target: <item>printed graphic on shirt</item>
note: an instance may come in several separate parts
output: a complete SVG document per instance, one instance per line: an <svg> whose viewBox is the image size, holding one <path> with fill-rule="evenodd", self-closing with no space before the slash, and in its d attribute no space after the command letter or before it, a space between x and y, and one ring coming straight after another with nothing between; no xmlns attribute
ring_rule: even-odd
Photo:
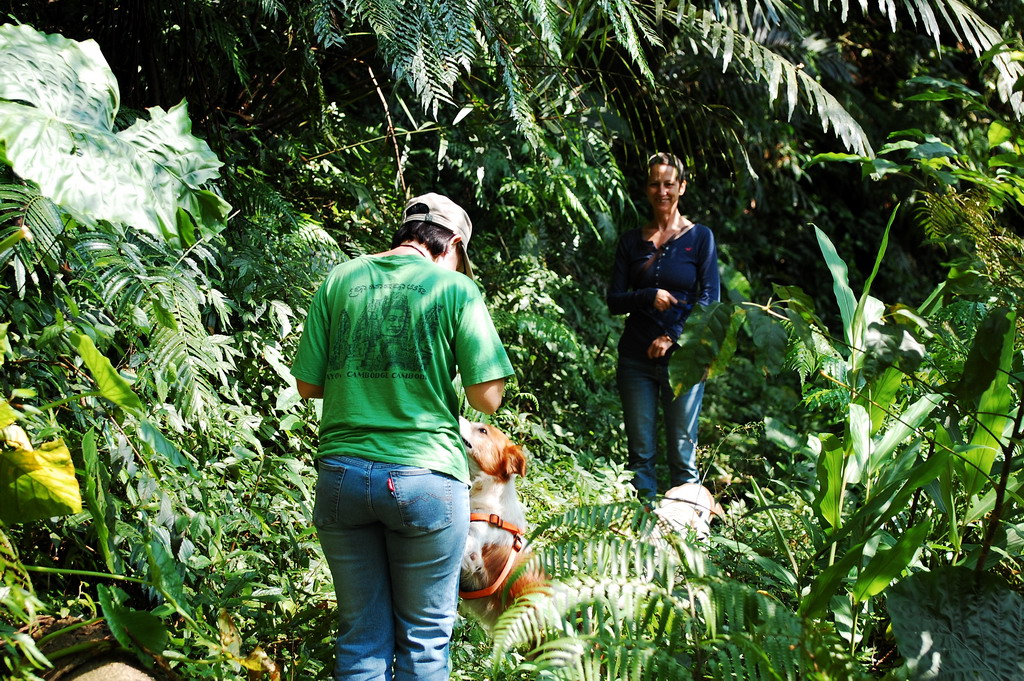
<svg viewBox="0 0 1024 681"><path fill-rule="evenodd" d="M417 317L414 313L415 301L410 297L424 294L426 290L416 287L389 287L390 291L377 287L358 286L349 291L349 297L368 297L361 311L352 315L347 309L342 311L333 335L328 356L327 378L395 378L424 380L425 369L433 361L432 344L425 340L436 337L440 321L441 306L436 304L428 308Z"/></svg>

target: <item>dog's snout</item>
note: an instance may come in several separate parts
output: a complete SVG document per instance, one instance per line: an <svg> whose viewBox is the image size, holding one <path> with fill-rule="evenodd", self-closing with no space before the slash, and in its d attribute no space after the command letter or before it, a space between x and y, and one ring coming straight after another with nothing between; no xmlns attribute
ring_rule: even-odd
<svg viewBox="0 0 1024 681"><path fill-rule="evenodd" d="M470 452L473 448L472 443L467 439L463 436L461 436L462 441L465 447Z"/></svg>

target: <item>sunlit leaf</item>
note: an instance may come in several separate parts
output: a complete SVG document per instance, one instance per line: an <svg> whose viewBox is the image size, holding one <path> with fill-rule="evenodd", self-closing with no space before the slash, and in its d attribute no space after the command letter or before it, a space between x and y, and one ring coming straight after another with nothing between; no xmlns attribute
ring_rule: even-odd
<svg viewBox="0 0 1024 681"><path fill-rule="evenodd" d="M925 521L907 530L894 546L879 549L860 573L853 589L854 599L859 602L876 595L885 590L893 580L900 576L908 567L922 546L931 529L931 524Z"/></svg>
<svg viewBox="0 0 1024 681"><path fill-rule="evenodd" d="M861 334L854 328L855 312L857 308L857 301L849 285L848 278L848 270L845 262L838 254L830 239L816 226L815 231L820 248L833 277L833 291L841 312L844 328L844 337L847 343L854 346L858 343Z"/></svg>
<svg viewBox="0 0 1024 681"><path fill-rule="evenodd" d="M1005 432L1011 421L1011 409L1014 402L1014 392L1008 388L1008 376L1011 369L1017 315L1004 308L999 308L991 311L979 328L964 368L964 376L957 390L958 396L968 401L983 384L985 388L978 400L977 423L970 441L971 449L963 453L966 466L964 485L968 497L975 495L984 487L993 463L1005 440Z"/></svg>
<svg viewBox="0 0 1024 681"><path fill-rule="evenodd" d="M181 206L213 232L221 228L229 207L221 198L196 194L199 186L217 176L220 163L205 141L193 136L184 101L166 112L160 106L150 109L151 120L141 120L118 134L112 130L119 103L118 86L95 41L76 42L57 35L45 35L26 25L0 25L0 98L0 128L0 140L5 146L5 157L19 176L37 183L41 192L84 224L93 225L102 220L130 225L170 239L177 239L176 212Z"/></svg>
<svg viewBox="0 0 1024 681"><path fill-rule="evenodd" d="M1011 129L1003 123L999 121L993 121L989 126L987 137L988 137L988 143L990 148L994 148L1013 139L1013 133Z"/></svg>
<svg viewBox="0 0 1024 681"><path fill-rule="evenodd" d="M816 468L816 474L818 485L815 500L815 506L821 516L831 528L838 528L841 523L842 499L845 487L844 474L844 466L845 460L842 440L831 435L821 435L820 439L822 445Z"/></svg>
<svg viewBox="0 0 1024 681"><path fill-rule="evenodd" d="M42 445L37 449L26 448L0 449L0 520L7 523L20 523L50 517L78 513L83 509L79 487L70 453L62 438Z"/></svg>
<svg viewBox="0 0 1024 681"><path fill-rule="evenodd" d="M82 456L84 463L84 476L85 484L82 493L84 497L85 505L92 517L100 549L108 569L112 572L116 571L108 512L110 505L108 498L109 476L101 465L97 449L95 431L91 428L82 439Z"/></svg>
<svg viewBox="0 0 1024 681"><path fill-rule="evenodd" d="M687 321L683 332L677 340L679 347L674 353L669 365L670 383L676 394L702 381L706 371L715 361L729 337L730 333L736 333L732 323L733 314L737 312L734 306L728 303L714 302L707 306L695 306Z"/></svg>
<svg viewBox="0 0 1024 681"><path fill-rule="evenodd" d="M219 634L220 644L225 651L236 658L241 655L241 636L236 626L232 617L226 608L221 608L218 613L217 621Z"/></svg>
<svg viewBox="0 0 1024 681"><path fill-rule="evenodd" d="M113 367L109 359L98 350L89 336L78 333L73 333L68 336L95 381L101 393L105 398L126 409L140 413L143 409L142 402L132 390L128 383Z"/></svg>

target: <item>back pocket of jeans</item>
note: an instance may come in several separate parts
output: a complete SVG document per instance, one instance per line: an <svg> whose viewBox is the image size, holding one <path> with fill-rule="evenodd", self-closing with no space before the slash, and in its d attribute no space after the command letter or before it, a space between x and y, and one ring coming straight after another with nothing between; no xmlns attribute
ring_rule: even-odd
<svg viewBox="0 0 1024 681"><path fill-rule="evenodd" d="M424 533L436 531L447 527L452 523L453 503L452 487L453 483L451 478L426 469L405 469L392 471L391 475L400 516L405 528L418 530Z"/></svg>
<svg viewBox="0 0 1024 681"><path fill-rule="evenodd" d="M316 483L313 513L313 522L316 527L327 527L337 522L341 495L341 490L345 475L346 467L336 463L320 460L317 465L318 475Z"/></svg>

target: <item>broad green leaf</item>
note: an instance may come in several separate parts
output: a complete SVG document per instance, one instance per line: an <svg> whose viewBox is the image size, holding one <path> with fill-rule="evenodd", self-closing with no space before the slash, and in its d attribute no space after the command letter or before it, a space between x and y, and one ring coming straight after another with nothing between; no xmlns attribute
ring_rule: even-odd
<svg viewBox="0 0 1024 681"><path fill-rule="evenodd" d="M191 604L184 591L184 580L179 565L164 542L155 536L146 545L151 581L167 601L177 610L191 615ZM165 539L169 542L169 537L165 535Z"/></svg>
<svg viewBox="0 0 1024 681"><path fill-rule="evenodd" d="M870 436L871 421L867 409L855 402L849 404L846 425L846 433L844 453L847 459L846 483L851 484L859 483L871 457L872 443Z"/></svg>
<svg viewBox="0 0 1024 681"><path fill-rule="evenodd" d="M885 175L899 173L911 170L911 166L894 162L884 158L875 158L864 165L863 175L869 176L884 177Z"/></svg>
<svg viewBox="0 0 1024 681"><path fill-rule="evenodd" d="M834 152L822 153L814 155L807 164L807 167L818 163L833 162L852 162L859 163L870 160L868 158L860 155Z"/></svg>
<svg viewBox="0 0 1024 681"><path fill-rule="evenodd" d="M844 338L849 345L855 346L860 338L855 335L853 326L857 302L848 282L848 270L846 264L838 254L834 246L822 230L815 226L815 231L819 245L833 278L833 291L839 307L844 327Z"/></svg>
<svg viewBox="0 0 1024 681"><path fill-rule="evenodd" d="M95 431L90 428L82 439L82 455L84 463L84 475L85 485L82 491L86 507L92 517L100 549L108 570L113 573L117 572L111 539L111 528L108 522L108 509L110 505L108 501L109 476L100 463L96 443Z"/></svg>
<svg viewBox="0 0 1024 681"><path fill-rule="evenodd" d="M90 337L84 334L72 333L70 339L95 381L103 397L123 408L139 413L143 411L143 404L124 378L114 369L109 359L98 351Z"/></svg>
<svg viewBox="0 0 1024 681"><path fill-rule="evenodd" d="M931 571L910 576L888 590L886 602L897 644L914 681L929 679L959 679L975 681L1001 681L1024 678L1024 599L1000 577L988 572L976 572L965 567L943 566Z"/></svg>
<svg viewBox="0 0 1024 681"><path fill-rule="evenodd" d="M824 329L824 325L815 313L813 299L799 287L773 284L773 291L780 301L786 303L788 310L792 310L805 320L809 326L817 328Z"/></svg>
<svg viewBox="0 0 1024 681"><path fill-rule="evenodd" d="M0 99L27 102L51 115L54 120L60 120L89 129L111 129L119 106L119 91L117 81L108 66L97 43L92 40L77 42L55 34L44 34L27 25L6 24L0 27Z"/></svg>
<svg viewBox="0 0 1024 681"><path fill-rule="evenodd" d="M738 270L730 265L723 263L721 267L721 280L722 286L726 292L729 301L738 305L744 302L749 301L752 295L752 289L750 284L746 277Z"/></svg>
<svg viewBox="0 0 1024 681"><path fill-rule="evenodd" d="M907 530L893 547L879 549L860 573L853 589L853 597L858 603L880 593L909 566L926 539L931 529L931 522L925 521Z"/></svg>
<svg viewBox="0 0 1024 681"><path fill-rule="evenodd" d="M128 597L121 589L100 584L97 588L98 597L106 623L112 634L123 647L138 652L148 651L152 653L162 653L167 646L169 635L167 629L160 619L150 612L132 609L124 605Z"/></svg>
<svg viewBox="0 0 1024 681"><path fill-rule="evenodd" d="M994 485L976 497L964 516L963 523L967 525L983 518L995 508L996 490ZM1016 501L1017 507L1024 507L1024 499L1021 495L1024 491L1024 470L1017 470L1010 475L1004 490L1005 501Z"/></svg>
<svg viewBox="0 0 1024 681"><path fill-rule="evenodd" d="M732 316L737 312L736 307L728 303L714 302L707 306L695 306L685 325L684 331L677 341L678 346L669 364L670 384L676 395L701 381L707 368L714 362L727 339L732 328Z"/></svg>
<svg viewBox="0 0 1024 681"><path fill-rule="evenodd" d="M727 368L737 348L737 336L746 314L745 310L741 308L734 308L731 316L725 337L709 369L709 377L717 376Z"/></svg>
<svg viewBox="0 0 1024 681"><path fill-rule="evenodd" d="M746 309L746 320L754 345L754 362L757 369L767 376L773 376L779 373L784 365L789 335L782 322L773 318L761 310L754 308Z"/></svg>
<svg viewBox="0 0 1024 681"><path fill-rule="evenodd" d="M904 98L904 101L930 101L934 102L939 101L947 101L960 98L950 93L942 91L935 92L926 92L908 96Z"/></svg>
<svg viewBox="0 0 1024 681"><path fill-rule="evenodd" d="M857 401L863 403L868 410L871 424L870 428L872 437L876 434L885 421L897 393L902 383L904 376L903 372L895 368L889 368L865 387Z"/></svg>
<svg viewBox="0 0 1024 681"><path fill-rule="evenodd" d="M1012 140L1013 136L1013 132L1010 128L1000 121L993 121L989 126L987 136L990 149L1001 145Z"/></svg>
<svg viewBox="0 0 1024 681"><path fill-rule="evenodd" d="M848 550L839 561L825 569L816 577L809 590L800 603L800 612L803 617L814 618L820 616L824 613L832 598L839 590L843 581L847 579L853 569L861 560L865 547L865 543L861 542Z"/></svg>
<svg viewBox="0 0 1024 681"><path fill-rule="evenodd" d="M9 323L0 323L0 366L4 365L7 356L11 351L10 343L7 337L7 330Z"/></svg>
<svg viewBox="0 0 1024 681"><path fill-rule="evenodd" d="M780 301L786 303L785 314L792 324L793 331L809 352L817 355L817 350L814 339L813 329L825 329L824 325L814 312L813 300L802 290L798 287L793 287L773 285L773 291Z"/></svg>
<svg viewBox="0 0 1024 681"><path fill-rule="evenodd" d="M964 369L965 385L971 385L966 373L978 367L984 367L985 376L992 375L991 381L982 394L978 404L977 425L970 441L971 449L963 453L966 467L964 481L965 493L969 499L979 492L984 486L996 456L1005 443L1005 432L1011 423L1011 412L1014 402L1014 392L1008 388L1008 375L1012 368L1013 349L1016 326L1016 314L1004 308L992 309L979 329ZM988 373L994 364L994 375Z"/></svg>
<svg viewBox="0 0 1024 681"><path fill-rule="evenodd" d="M79 487L69 450L61 439L41 445L38 449L24 448L0 449L0 521L7 523L18 523L81 512L82 504Z"/></svg>
<svg viewBox="0 0 1024 681"><path fill-rule="evenodd" d="M163 435L157 427L147 420L143 419L139 422L138 431L139 438L148 445L153 452L163 457L173 466L186 469L195 476L196 471L190 460L171 442Z"/></svg>
<svg viewBox="0 0 1024 681"><path fill-rule="evenodd" d="M958 156L957 150L947 144L940 142L926 142L916 146L908 152L908 159L944 159L951 156Z"/></svg>
<svg viewBox="0 0 1024 681"><path fill-rule="evenodd" d="M831 537L831 541L838 542L851 532L859 532L858 537L870 536L884 524L903 511L918 490L936 479L948 464L951 454L947 451L935 451L929 457L910 468L901 476L889 483L872 490L869 499L848 518L843 528Z"/></svg>
<svg viewBox="0 0 1024 681"><path fill-rule="evenodd" d="M44 35L26 26L0 25L0 101L0 129L0 145L16 174L37 184L41 192L83 224L94 225L103 220L130 225L169 239L178 239L176 212L181 207L212 232L221 229L229 206L218 197L199 193L199 185L217 177L220 163L205 141L193 136L184 101L166 112L158 106L150 110L151 121L141 119L123 132L113 133L113 122L120 102L116 82L97 45L91 41L80 43L55 35Z"/></svg>
<svg viewBox="0 0 1024 681"><path fill-rule="evenodd" d="M820 435L822 446L816 469L817 487L814 504L820 515L833 530L839 528L841 524L842 502L845 488L844 473L844 456L843 443L833 435Z"/></svg>
<svg viewBox="0 0 1024 681"><path fill-rule="evenodd" d="M918 76L907 81L908 84L922 85L930 92L946 92L953 95L958 99L967 103L981 104L982 98L979 92L960 83L944 79L931 76Z"/></svg>
<svg viewBox="0 0 1024 681"><path fill-rule="evenodd" d="M879 470L892 455L898 446L914 433L915 429L927 418L942 399L941 395L932 393L921 397L912 405L903 411L886 432L875 444L869 467L869 474L872 475Z"/></svg>

